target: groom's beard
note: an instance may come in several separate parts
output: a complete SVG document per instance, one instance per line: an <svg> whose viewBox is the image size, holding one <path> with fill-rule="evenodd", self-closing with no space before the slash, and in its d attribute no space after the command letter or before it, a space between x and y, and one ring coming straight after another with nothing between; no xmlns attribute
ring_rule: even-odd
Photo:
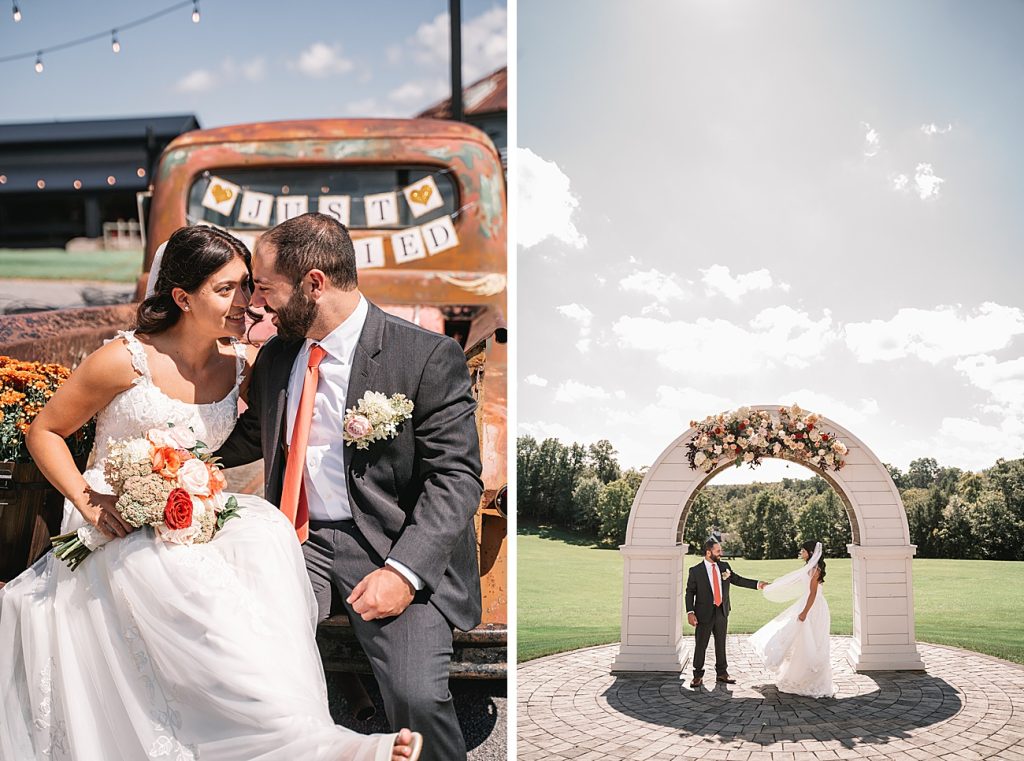
<svg viewBox="0 0 1024 761"><path fill-rule="evenodd" d="M291 340L304 339L318 314L318 304L303 293L300 289L296 288L289 300L281 309L273 310L277 317L277 325L278 333L282 338Z"/></svg>

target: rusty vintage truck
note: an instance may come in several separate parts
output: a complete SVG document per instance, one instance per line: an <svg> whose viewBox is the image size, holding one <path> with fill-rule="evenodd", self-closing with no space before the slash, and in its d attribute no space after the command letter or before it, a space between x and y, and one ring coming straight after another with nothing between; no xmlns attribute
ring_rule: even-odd
<svg viewBox="0 0 1024 761"><path fill-rule="evenodd" d="M456 632L452 676L472 678L505 678L507 651L507 527L504 509L507 489L506 220L505 180L498 154L487 136L471 126L450 121L415 120L311 120L241 125L187 132L170 143L159 159L151 188L138 199L146 249L135 298L141 298L157 246L184 224L210 224L229 230L251 246L263 230L306 209L333 214L347 224L356 243L361 291L381 308L457 339L465 349L477 399L485 490L476 515L484 620L473 632ZM133 304L0 317L0 354L73 365L133 319ZM0 553L16 554L21 568L39 554L59 517L59 502L34 493L19 501L8 492L6 515L0 515ZM319 628L318 640L327 670L370 672L343 615L334 615ZM262 488L261 463L229 473L232 489L257 492ZM258 324L250 334L264 340L267 330Z"/></svg>

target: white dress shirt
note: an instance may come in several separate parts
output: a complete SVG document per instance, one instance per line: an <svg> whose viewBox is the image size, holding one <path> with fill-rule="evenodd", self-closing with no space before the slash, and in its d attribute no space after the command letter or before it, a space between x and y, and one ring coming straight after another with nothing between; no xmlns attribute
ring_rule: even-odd
<svg viewBox="0 0 1024 761"><path fill-rule="evenodd" d="M321 521L352 520L352 512L347 485L343 431L349 382L359 340L369 309L367 300L361 295L358 304L350 316L319 342L307 338L295 359L289 378L287 412L287 440L290 445L302 390L304 376L312 346L316 343L327 353L319 366L319 377L305 458L304 485L310 519ZM423 587L422 581L412 571L396 561L387 558L386 563L400 572L417 590Z"/></svg>

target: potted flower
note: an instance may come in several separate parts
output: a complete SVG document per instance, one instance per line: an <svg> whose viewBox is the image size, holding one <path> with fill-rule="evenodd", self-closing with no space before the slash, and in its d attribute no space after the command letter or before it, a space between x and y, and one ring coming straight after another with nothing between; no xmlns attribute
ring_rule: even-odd
<svg viewBox="0 0 1024 761"><path fill-rule="evenodd" d="M71 371L62 365L25 361L0 355L0 582L5 582L17 575L48 549L50 536L59 532L63 501L62 495L52 487L32 461L25 443L25 437L33 421L46 403L69 376ZM79 468L83 469L93 443L95 424L91 421L66 440Z"/></svg>

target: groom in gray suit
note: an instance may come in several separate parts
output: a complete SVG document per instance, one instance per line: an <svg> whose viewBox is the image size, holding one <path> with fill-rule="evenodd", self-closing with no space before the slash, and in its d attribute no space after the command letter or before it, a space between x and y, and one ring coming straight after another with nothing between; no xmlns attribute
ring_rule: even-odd
<svg viewBox="0 0 1024 761"><path fill-rule="evenodd" d="M331 611L332 590L339 591L356 635L373 668L393 730L406 726L424 735L423 760L458 761L467 755L448 685L453 627L469 631L481 621L480 585L473 517L482 493L481 468L469 374L459 343L382 312L359 293L353 243L345 227L329 216L310 212L282 223L261 236L253 255L253 306L265 308L279 332L262 347L252 368L247 409L218 455L227 468L264 458L266 499L281 506L287 458L311 353L319 360L319 374L301 477L301 500L295 524L302 540L308 510L308 535L303 550L323 621ZM394 433L361 449L343 440L344 416L368 392L405 395L414 404L411 416Z"/></svg>

